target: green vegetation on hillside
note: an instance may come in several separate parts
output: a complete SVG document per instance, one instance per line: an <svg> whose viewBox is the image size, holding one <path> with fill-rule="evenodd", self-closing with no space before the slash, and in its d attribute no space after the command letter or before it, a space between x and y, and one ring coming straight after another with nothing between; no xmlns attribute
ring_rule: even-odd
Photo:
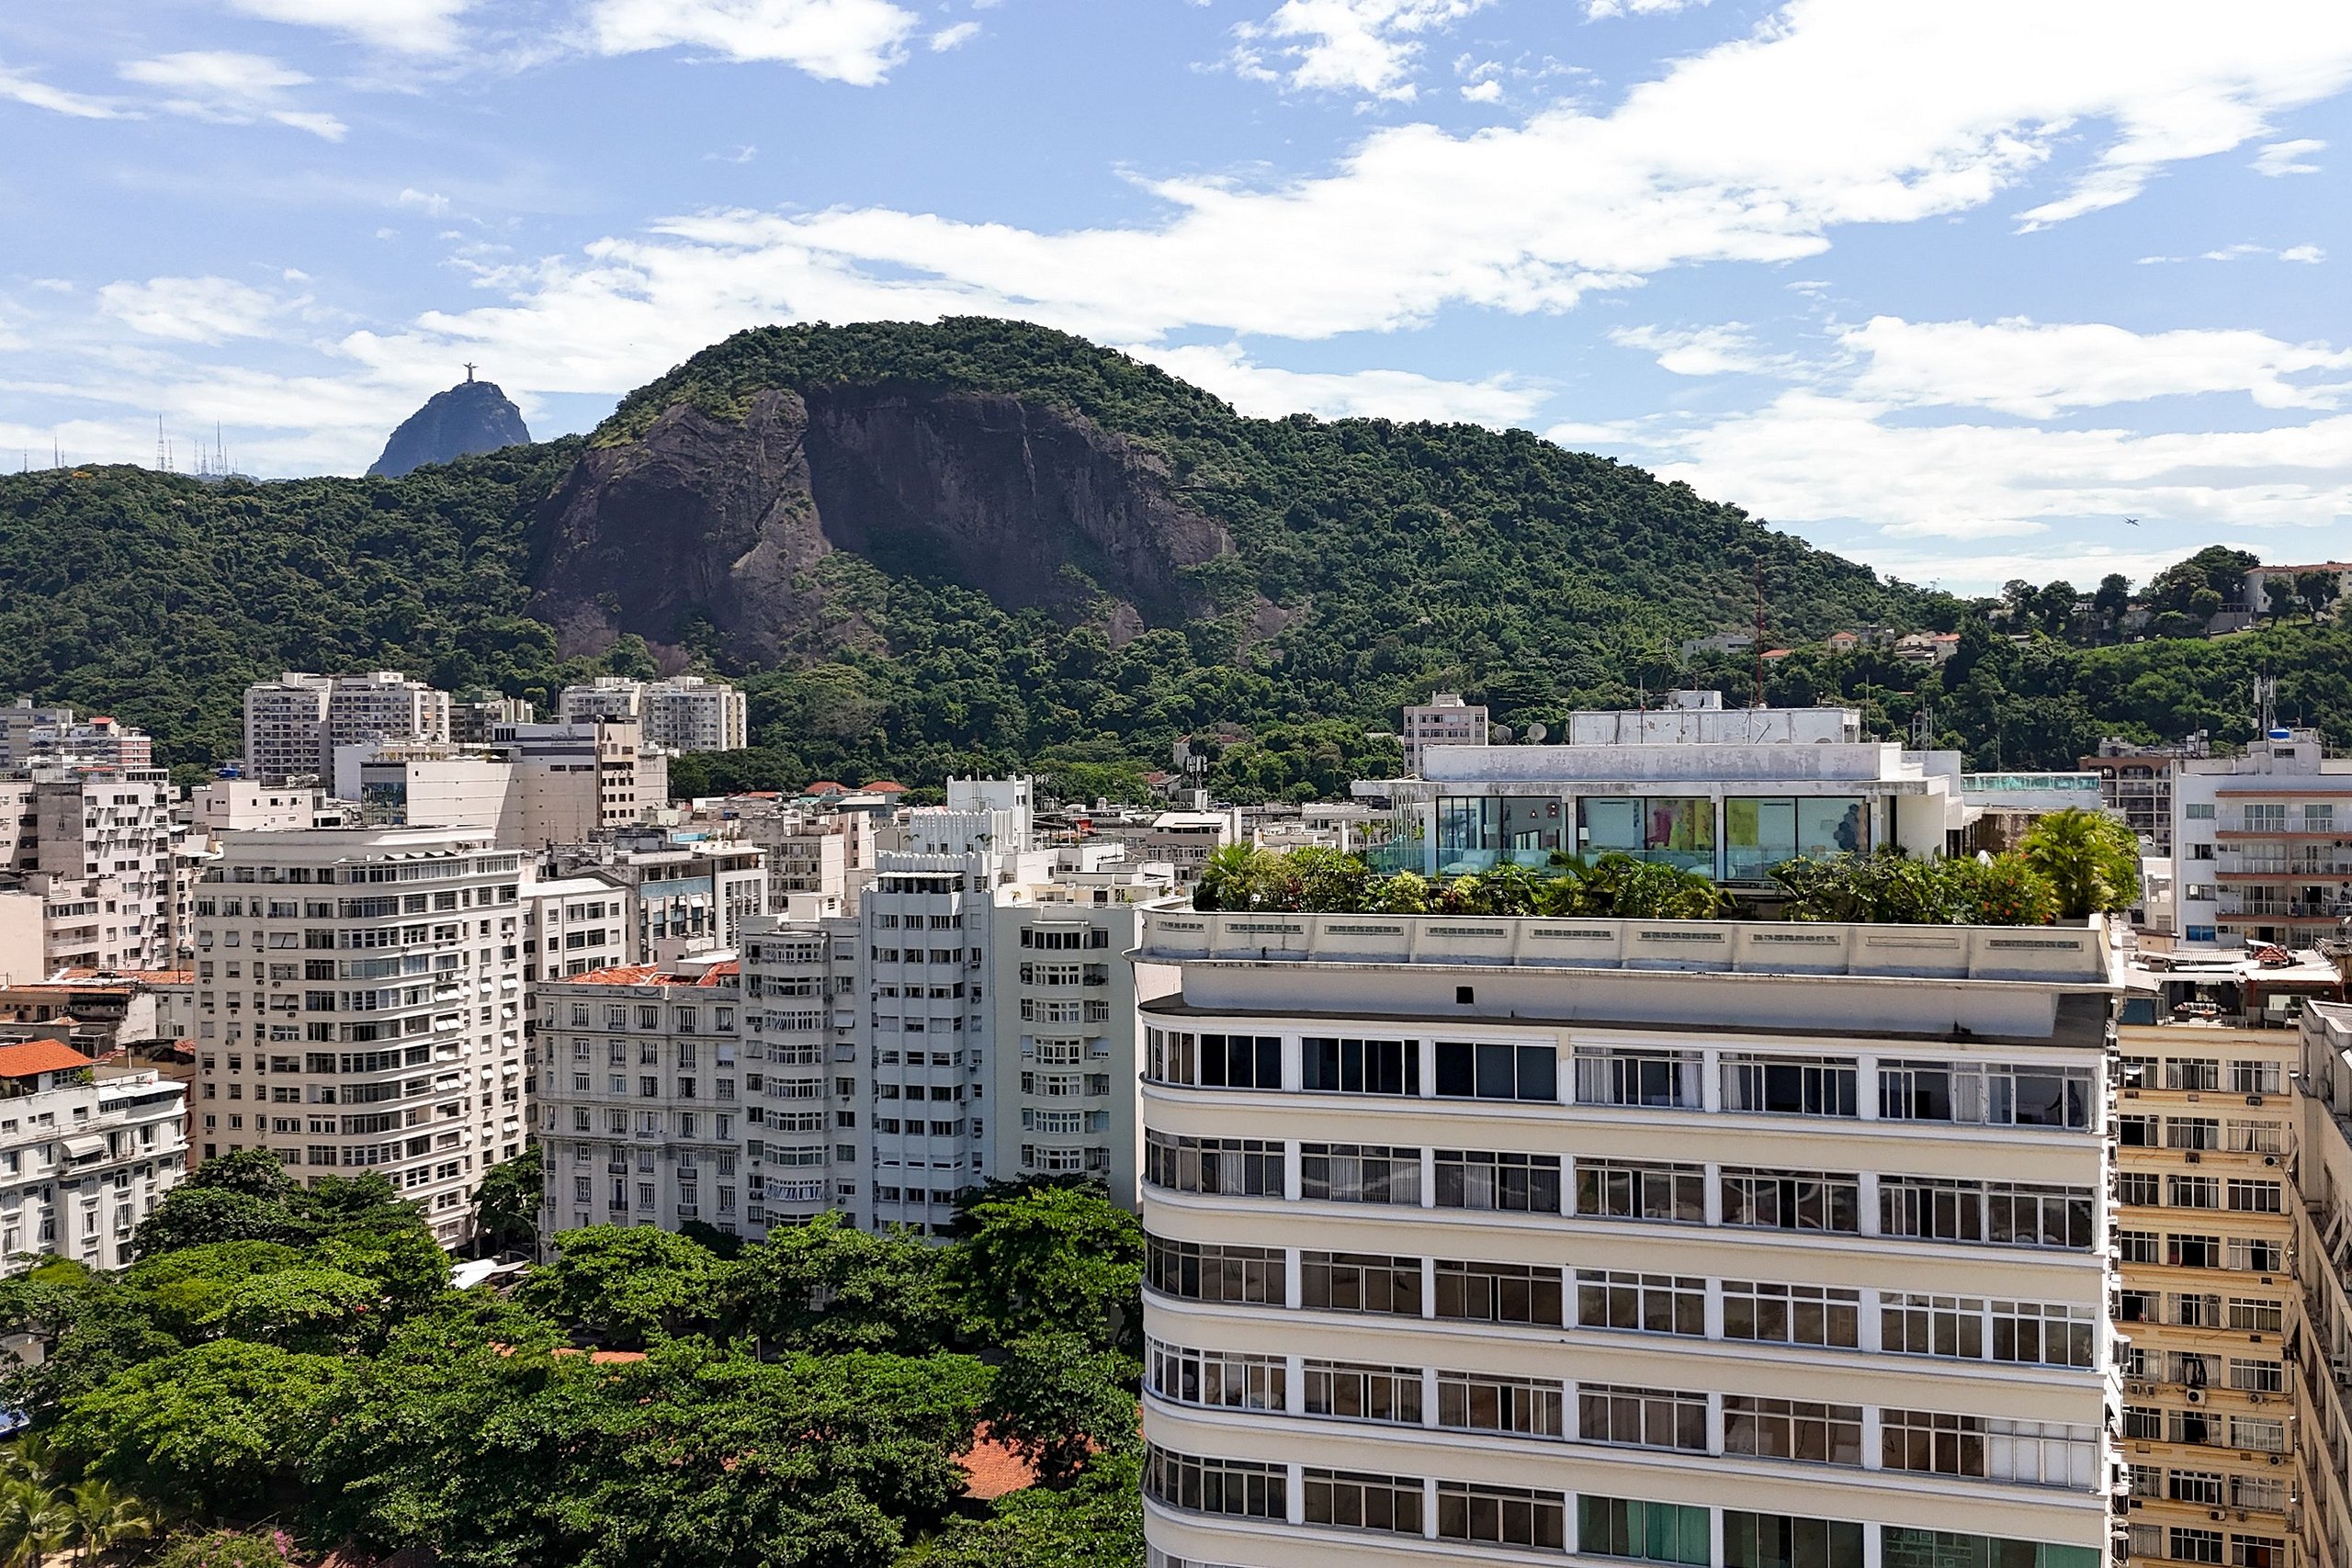
<svg viewBox="0 0 2352 1568"><path fill-rule="evenodd" d="M0 1456L0 1553L100 1539L176 1568L316 1560L339 1544L379 1554L415 1546L452 1568L873 1568L1052 1562L1053 1543L1093 1538L1097 1568L1139 1568L1140 1518L1134 1479L1141 1243L1136 1222L1095 1190L1058 1185L996 1192L967 1206L965 1238L944 1247L821 1220L722 1256L687 1237L641 1226L568 1232L559 1262L530 1273L511 1297L450 1289L447 1264L415 1210L374 1175L300 1188L266 1154L209 1160L141 1229L135 1265L111 1274L53 1259L0 1285L0 1327L37 1340L46 1358L0 1380L33 1426ZM1046 1483L991 1509L966 1499L957 1461L982 1420L1035 1461Z"/></svg>
<svg viewBox="0 0 2352 1568"><path fill-rule="evenodd" d="M1935 736L1981 766L2065 766L2106 732L2155 740L2203 727L2224 741L2249 734L2251 677L2278 676L2281 715L2352 735L2352 637L2307 596L2263 607L2272 624L2226 639L2188 637L2243 579L2246 558L2217 547L2164 574L2143 598L2155 640L2120 644L2130 585L2014 584L2003 600L1973 604L1891 582L1641 470L1513 432L1372 420L1244 419L1207 393L1083 340L1012 321L756 329L713 346L628 398L590 442L623 444L680 401L732 419L763 389L845 382L1018 395L1076 412L1160 457L1172 494L1228 530L1237 553L1191 570L1217 611L1116 643L1101 615L1073 626L1043 611L1008 612L969 587L835 554L814 569L842 605L883 640L782 670L729 669L707 622L676 626L675 642L751 692L753 750L681 762L680 792L890 776L925 786L950 773L1035 767L1068 796L1136 795L1178 738L1224 735L1205 784L1233 799L1309 797L1397 765L1394 743L1367 739L1434 687L1459 690L1514 727L1690 683L1747 699L1756 668L1748 656L1679 657L1681 640L1752 621L1759 573L1773 637L1797 651L1768 667L1769 701L1855 701L1891 736L1928 706ZM118 468L0 477L0 690L115 714L156 734L165 761L204 764L237 751L241 687L280 669L403 668L454 691L483 683L545 702L568 678L652 667L633 637L592 660L557 661L550 630L526 615L540 506L588 444L564 440L424 469L402 479L215 484ZM1961 630L1961 659L1929 671L1875 648L1833 657L1819 638L1862 623Z"/></svg>

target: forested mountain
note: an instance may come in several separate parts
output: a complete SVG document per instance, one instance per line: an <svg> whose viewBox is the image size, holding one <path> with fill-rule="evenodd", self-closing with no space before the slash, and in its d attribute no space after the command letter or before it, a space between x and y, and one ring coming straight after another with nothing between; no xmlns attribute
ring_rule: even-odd
<svg viewBox="0 0 2352 1568"><path fill-rule="evenodd" d="M2083 649L2049 637L2025 648L1992 634L1976 607L1896 583L1632 468L1512 432L1372 420L1247 419L1195 387L1082 340L1017 322L956 319L932 325L765 328L737 334L631 395L591 438L510 448L390 479L215 484L118 468L0 478L0 685L144 724L174 761L206 762L236 751L241 686L276 670L402 667L452 689L485 684L540 699L588 671L707 667L751 690L755 753L684 764L680 784L789 784L824 774L894 774L919 785L955 772L1043 763L1075 790L1111 786L1166 760L1172 739L1228 726L1219 781L1244 796L1330 789L1396 757L1363 736L1434 686L1465 691L1515 724L1697 678L1745 695L1750 663L1679 668L1679 640L1754 619L1759 582L1773 637L1798 647L1855 622L1973 628L1962 660L1933 675L1871 655L1776 660L1767 694L1776 701L1845 692L1895 726L1928 701L1939 735L1989 762L2054 766L2109 728L2154 736L2235 722L2244 676L2269 664L2282 695L2352 733L2343 633L2289 625L2231 639Z"/></svg>

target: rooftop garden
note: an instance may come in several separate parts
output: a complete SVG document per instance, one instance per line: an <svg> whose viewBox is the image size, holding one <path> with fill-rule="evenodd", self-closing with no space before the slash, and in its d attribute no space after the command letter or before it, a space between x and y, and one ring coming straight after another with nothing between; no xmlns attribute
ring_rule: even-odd
<svg viewBox="0 0 2352 1568"><path fill-rule="evenodd" d="M1587 917L1646 919L1768 919L1864 923L2035 926L2129 909L2140 894L2137 840L2121 823L2098 813L2070 808L2043 817L2011 852L1970 857L1915 859L1894 850L1793 859L1770 869L1776 893L1739 898L1700 874L1614 853L1590 861L1556 853L1543 869L1508 865L1438 881L1409 872L1384 875L1357 856L1321 847L1279 852L1234 844L1212 855L1194 888L1194 908L1209 911Z"/></svg>

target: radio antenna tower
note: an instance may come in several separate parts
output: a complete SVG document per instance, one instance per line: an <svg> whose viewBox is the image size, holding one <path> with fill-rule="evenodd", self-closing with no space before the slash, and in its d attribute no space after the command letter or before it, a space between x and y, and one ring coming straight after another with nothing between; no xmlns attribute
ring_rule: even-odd
<svg viewBox="0 0 2352 1568"><path fill-rule="evenodd" d="M164 431L164 417L159 413L157 417L157 471L168 472L170 468L169 454Z"/></svg>

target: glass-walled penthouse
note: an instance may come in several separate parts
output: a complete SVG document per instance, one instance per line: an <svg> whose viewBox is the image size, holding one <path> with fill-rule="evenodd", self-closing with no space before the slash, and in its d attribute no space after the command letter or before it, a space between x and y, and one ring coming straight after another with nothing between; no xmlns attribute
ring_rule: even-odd
<svg viewBox="0 0 2352 1568"><path fill-rule="evenodd" d="M1357 793L1388 799L1394 813L1387 867L1450 876L1509 863L1541 867L1555 853L1594 857L1617 852L1738 884L1762 883L1771 866L1795 857L1898 846L1920 857L1951 852L1974 808L1963 799L1959 755L1859 739L1849 727L1779 722L1761 727L1775 739L1749 739L1740 729L1746 712L1708 710L1677 717L1723 722L1641 726L1639 741L1572 739L1568 745L1435 746L1425 755L1422 778L1365 782ZM1756 710L1762 718L1785 721L1843 710ZM1577 716L1571 735L1619 732L1580 721L1606 716Z"/></svg>

